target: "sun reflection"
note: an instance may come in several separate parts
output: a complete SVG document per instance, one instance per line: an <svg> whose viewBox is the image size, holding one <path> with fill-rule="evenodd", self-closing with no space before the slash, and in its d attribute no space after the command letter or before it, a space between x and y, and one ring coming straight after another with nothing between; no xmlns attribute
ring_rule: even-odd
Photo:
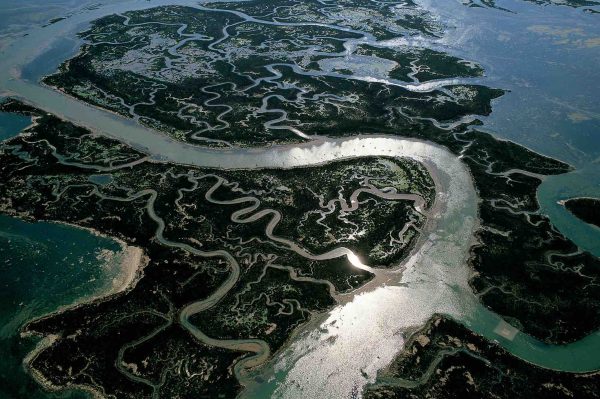
<svg viewBox="0 0 600 399"><path fill-rule="evenodd" d="M364 270L368 270L370 269L367 265L363 264L359 257L355 254L350 251L347 253L347 257L350 263L354 266L360 269Z"/></svg>

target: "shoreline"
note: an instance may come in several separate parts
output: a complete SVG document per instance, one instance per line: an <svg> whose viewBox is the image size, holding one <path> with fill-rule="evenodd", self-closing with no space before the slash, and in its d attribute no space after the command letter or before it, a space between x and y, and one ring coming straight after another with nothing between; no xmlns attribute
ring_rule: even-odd
<svg viewBox="0 0 600 399"><path fill-rule="evenodd" d="M600 202L600 198L596 197L584 196L578 196L576 197L572 197L565 199L557 201L557 204L565 206L563 205L565 205L567 201L574 200L588 199L589 200L599 200Z"/></svg>
<svg viewBox="0 0 600 399"><path fill-rule="evenodd" d="M110 289L88 296L79 299L70 304L61 306L56 310L40 317L36 317L24 324L21 334L28 334L27 327L32 321L44 319L78 307L109 299L113 296L126 292L134 288L137 283L143 276L143 270L149 261L142 248L129 245L122 239L104 234L92 228L81 226L66 222L48 220L42 219L24 218L17 214L9 214L5 213L5 215L18 218L29 223L35 223L39 222L52 223L66 226L73 228L84 230L96 236L106 238L117 242L121 247L121 251L123 258L120 263L120 267L121 271L126 270L126 278L121 279L122 275L113 278L107 285L110 285ZM115 285L116 281L121 281L121 284Z"/></svg>
<svg viewBox="0 0 600 399"><path fill-rule="evenodd" d="M19 336L23 338L34 337L39 339L34 348L27 354L22 363L27 374L45 390L54 392L76 390L84 391L90 394L93 399L105 398L100 391L91 386L75 384L62 386L56 385L49 381L42 372L34 367L33 363L40 354L63 337L55 334L45 335L28 329L29 323L51 317L79 307L104 301L134 288L143 275L143 271L149 262L149 259L142 248L127 244L123 239L104 234L95 229L64 222L33 218L28 216L11 213L2 213L6 216L16 218L28 223L50 223L62 225L77 229L84 230L91 234L112 240L119 244L121 250L112 254L107 258L106 254L100 253L97 258L103 264L116 260L113 256L119 256L119 273L111 279L106 281L103 288L99 291L89 296L82 297L69 304L59 306L56 310L40 316L34 317L24 323L20 328Z"/></svg>
<svg viewBox="0 0 600 399"><path fill-rule="evenodd" d="M34 367L33 367L32 362L45 350L50 347L62 337L58 335L52 335L42 336L35 333L30 333L30 336L35 336L40 338L40 340L32 351L28 353L28 354L23 361L23 366L25 370L39 386L41 386L43 390L51 392L81 391L90 395L92 399L103 399L104 397L100 391L90 386L77 384L73 385L61 386L55 385L46 378L43 373Z"/></svg>

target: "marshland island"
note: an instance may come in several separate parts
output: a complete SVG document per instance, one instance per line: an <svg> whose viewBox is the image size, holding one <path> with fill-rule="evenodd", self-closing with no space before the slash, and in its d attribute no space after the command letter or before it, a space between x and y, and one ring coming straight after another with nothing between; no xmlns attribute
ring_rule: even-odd
<svg viewBox="0 0 600 399"><path fill-rule="evenodd" d="M75 392L105 398L422 398L594 398L600 387L600 259L561 233L541 210L536 191L547 177L573 172L574 166L490 134L483 124L507 90L486 82L486 65L445 50L440 43L451 26L418 2L277 1L140 3L115 11L108 5L89 9L89 22L74 34L81 47L53 71L35 82L11 71L0 113L25 118L26 125L0 143L0 213L32 223L56 222L119 240L129 252L120 277L126 286L28 320L19 333L40 340L24 365L46 392ZM597 225L597 200L569 200L564 205L578 217ZM470 2L456 7L486 7L511 15L493 2ZM58 29L71 20L65 17L42 29ZM595 2L575 2L569 6L594 9Z"/></svg>

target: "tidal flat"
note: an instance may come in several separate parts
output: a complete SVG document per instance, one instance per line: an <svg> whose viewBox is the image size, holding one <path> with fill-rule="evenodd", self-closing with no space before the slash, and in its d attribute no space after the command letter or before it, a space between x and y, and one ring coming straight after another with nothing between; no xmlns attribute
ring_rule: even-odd
<svg viewBox="0 0 600 399"><path fill-rule="evenodd" d="M4 212L35 220L57 220L90 227L143 248L150 261L137 285L125 293L33 321L24 328L30 333L61 337L31 360L31 365L50 387L86 387L96 392L110 386L116 396L135 397L150 395L154 392L181 393L182 384L195 374L202 382L184 389L186 394L208 394L220 383L229 388L229 395L237 395L242 388L233 382L247 373L239 356L245 351L255 352L262 359L282 347L294 330L314 314L333 308L337 295L361 287L378 273L376 266L398 265L410 253L428 210L434 203L435 184L426 168L407 158L361 158L350 161L343 160L311 168L240 170L228 171L157 163L143 153L15 101L4 102L2 109L33 117L36 122L18 136L2 144ZM530 198L529 184L519 192L517 182L536 178L525 175L517 180L512 161L506 174L495 172L490 179L512 182L513 194L528 210L535 211L535 202L522 200ZM525 221L535 227L544 227L544 217L525 213ZM387 219L396 212L404 217L404 225L379 223L373 221ZM562 168L560 163L542 158L536 164L551 170ZM175 376L168 372L184 358L186 362ZM194 355L184 355L180 348L195 345ZM368 255L357 261L351 248ZM514 212L508 212L507 223L515 226ZM234 362L238 364L235 375L226 372ZM324 234L323 238L312 243L305 238ZM111 384L96 384L103 378L110 379ZM150 359L172 359L154 364ZM318 223L307 223L314 214ZM72 370L68 375L54 371L59 370ZM135 335L122 335L123 329ZM399 244L408 249L398 252Z"/></svg>
<svg viewBox="0 0 600 399"><path fill-rule="evenodd" d="M598 385L598 361L593 357L600 318L599 259L557 228L539 205L538 188L547 178L574 172L571 165L486 133L484 121L508 92L485 79L489 66L448 48L443 39L452 26L418 1L401 3L296 1L191 3L183 1L157 7L154 3L123 5L117 14L100 5L92 10L101 18L87 21L83 13L73 15L81 32L67 41L84 45L55 71L42 65L21 65L0 82L5 93L16 95L0 105L7 119L18 121L0 145L0 212L31 221L56 221L92 229L136 248L134 256L145 265L126 290L28 321L22 332L46 338L47 343L25 360L36 377L48 390L81 389L100 397L293 397L470 396L492 393L505 398L527 389L530 396L589 397ZM468 2L462 6L507 12L499 2ZM42 29L63 30L70 20L56 18ZM561 6L593 10L593 3L572 1ZM353 353L348 350L373 322L373 327ZM48 73L39 85L30 78Z"/></svg>
<svg viewBox="0 0 600 399"><path fill-rule="evenodd" d="M22 336L21 331L23 325L32 319L83 301L91 301L94 297L120 288L129 280L123 271L125 262L129 263L120 244L107 238L92 234L83 229L45 222L28 223L2 214L0 218L0 255L3 260L0 270L3 284L1 297L2 301L0 352L3 358L2 368L0 372L0 394L7 398L19 397L44 398L49 397L23 368L24 359L37 344L39 339ZM55 396L73 398L84 397L81 393L70 392Z"/></svg>
<svg viewBox="0 0 600 399"><path fill-rule="evenodd" d="M190 323L221 339L260 338L275 352L285 341L292 330L314 313L333 306L336 294L355 289L371 279L376 267L386 268L401 261L411 251L427 211L432 204L434 185L426 169L410 159L367 158L350 163L342 160L319 168L259 171L221 171L155 163L137 151L16 102L6 102L3 107L33 116L36 123L17 137L3 144L3 211L26 219L62 221L96 229L144 249L150 260L136 286L125 293L37 320L26 327L27 332L63 337L32 358L32 366L50 386L90 386L87 376L93 373L94 381L126 374L121 383L112 383L115 394L136 397L156 389L181 389L177 381L167 381L179 388L168 388L164 372L180 362L183 348L194 343L193 337L175 320L180 309L220 291L228 297L203 313L190 313ZM240 352L217 350L195 342L199 351L184 365L203 382L195 392L211 392L215 383L228 385L233 393L239 390L230 378L223 380L223 374ZM352 248L362 250L373 267L354 268L351 263ZM68 362L58 368L71 371L67 378L54 376L58 358ZM157 350L156 358L172 359L166 363L151 364L147 353ZM129 328L122 323L136 323L136 329ZM123 328L137 335L123 336ZM117 370L111 357L117 356ZM107 389L103 384L92 389ZM391 217L394 224L384 222Z"/></svg>
<svg viewBox="0 0 600 399"><path fill-rule="evenodd" d="M535 189L541 183L541 175L562 173L572 170L568 165L533 153L510 142L499 141L477 129L477 115L485 116L491 112L492 100L502 95L503 90L469 83L469 79L483 74L476 63L432 51L394 50L383 44L388 37L375 30L358 31L354 20L334 15L316 3L294 4L315 17L316 25L289 16L290 9L272 4L273 13L264 19L253 16L255 4L209 4L198 7L159 7L148 10L109 16L95 22L81 36L86 42L80 54L64 63L57 74L47 77L44 82L82 100L118 113L170 135L174 140L222 148L237 146L262 146L310 142L324 132L330 137L375 133L418 138L441 144L459 154L470 169L481 197L480 216L486 227L476 234L481 243L473 249L474 274L471 283L483 302L535 336L555 343L572 341L594 330L591 325L572 335L571 321L557 324L550 310L555 304L563 318L574 318L569 305L549 293L566 289L564 285L554 283L555 268L546 266L559 260L575 267L582 261L586 271L594 269L596 260L585 253L572 257L577 248L553 231L545 216L536 214L538 208ZM323 60L347 59L353 54L371 59L366 65L376 65L385 59L397 67L378 76L358 70L349 75L339 74L325 66ZM435 24L407 24L396 18L389 30L432 36L442 27ZM512 267L500 267L508 253L515 261ZM542 276L538 283L527 278L528 268L534 268L531 273ZM370 11L383 15L390 5L379 5ZM368 8L366 4L355 5L358 16ZM573 284L580 284L588 278L575 274ZM514 241L521 243L518 254L512 253ZM556 250L555 259L545 259L545 253ZM430 83L425 71L438 74ZM507 284L515 296L502 294ZM401 65L411 70L398 76ZM597 306L595 298L582 307ZM547 246L537 245L541 236ZM139 89L119 92L131 86ZM387 73L403 78L397 81ZM505 209L500 219L498 209ZM524 300L529 306L517 305ZM209 18L213 24L203 24Z"/></svg>

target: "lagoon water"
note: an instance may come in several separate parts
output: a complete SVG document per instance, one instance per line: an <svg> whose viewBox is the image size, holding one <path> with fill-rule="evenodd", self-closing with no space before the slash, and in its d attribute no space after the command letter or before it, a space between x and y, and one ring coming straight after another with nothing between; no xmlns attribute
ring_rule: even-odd
<svg viewBox="0 0 600 399"><path fill-rule="evenodd" d="M482 64L486 71L482 84L509 90L505 95L494 101L492 115L483 118L485 130L500 138L510 140L543 154L565 161L577 169L571 174L547 177L537 192L542 211L549 216L558 230L586 250L600 257L600 230L580 221L557 202L571 197L584 196L600 197L600 59L600 26L598 14L566 6L554 5L540 6L529 1L511 0L497 1L498 5L514 12L510 13L499 10L459 7L458 2L423 0L425 7L435 9L441 19L454 26L443 38L440 45L446 50Z"/></svg>
<svg viewBox="0 0 600 399"><path fill-rule="evenodd" d="M86 230L59 224L44 222L29 223L10 216L0 215L0 360L0 399L35 399L52 398L77 399L89 397L86 393L72 391L57 393L50 393L43 391L25 370L23 360L39 341L36 337L20 338L21 327L29 320L55 311L60 308L95 296L111 288L113 280L121 274L121 245L113 240L93 234ZM13 137L32 122L29 117L0 112L0 141Z"/></svg>
<svg viewBox="0 0 600 399"><path fill-rule="evenodd" d="M20 337L20 329L27 321L102 292L112 285L112 280L121 273L120 260L121 245L113 240L95 235L88 231L68 226L44 222L28 223L13 217L0 215L0 360L0 399L84 398L88 395L77 392L66 392L58 394L50 394L42 390L26 371L23 365L23 360L39 340L33 337L25 339ZM12 138L31 123L31 118L19 115L0 112L0 141Z"/></svg>
<svg viewBox="0 0 600 399"><path fill-rule="evenodd" d="M420 4L429 9L448 25L448 33L433 46L482 64L487 72L481 83L511 91L494 102L494 112L484 120L484 128L495 135L570 163L578 169L572 174L547 178L540 188L538 197L543 211L548 214L559 230L585 249L600 256L600 230L579 221L555 202L573 195L600 196L600 102L597 97L600 90L600 26L597 15L563 6L541 6L521 0L501 0L496 3L517 13L484 8L468 8L452 0L421 0ZM116 273L118 262L97 257L101 250L119 251L118 243L92 235L86 231L47 223L28 224L2 215L0 219L0 282L4 284L0 311L0 355L7 359L0 370L0 396L11 398L45 398L49 395L39 391L23 370L21 361L32 345L17 338L19 326L25 321L102 290ZM30 8L30 18L22 17L19 23L6 23L15 12L9 7L0 6L0 36L28 31L29 25L38 27L51 18L81 11L92 2L26 0L25 4ZM58 40L40 59L23 69L23 77L33 82L75 51L73 39ZM28 118L0 113L0 141L10 137L29 124ZM499 319L472 304L478 319L468 324L482 335L495 327ZM524 335L518 335L517 340L502 343L518 355L519 348L532 347L527 355L543 357L549 348L536 348L533 342L522 343ZM593 357L583 363L592 364L600 341L595 335L579 343ZM569 363L578 363L570 354L558 354ZM144 1L145 6L169 1Z"/></svg>
<svg viewBox="0 0 600 399"><path fill-rule="evenodd" d="M13 137L26 127L31 123L31 118L15 114L0 112L0 141L2 141Z"/></svg>
<svg viewBox="0 0 600 399"><path fill-rule="evenodd" d="M435 10L441 20L455 26L444 35L442 45L450 51L482 64L487 75L480 81L486 85L510 91L494 102L492 114L484 119L485 128L496 136L513 141L539 152L562 160L578 167L584 167L600 158L600 102L597 95L600 90L600 29L599 16L576 8L561 6L539 6L532 1L516 0L495 1L499 6L509 9L512 13L495 9L461 7L457 1L422 0L424 5Z"/></svg>
<svg viewBox="0 0 600 399"><path fill-rule="evenodd" d="M87 230L46 222L28 223L12 217L0 215L0 359L0 398L48 398L48 394L40 390L23 368L23 359L38 340L33 338L24 340L19 337L20 328L27 321L107 290L112 284L112 280L119 275L121 270L120 261L121 245L113 240L93 234ZM82 395L76 393L71 396L56 396L76 398Z"/></svg>

